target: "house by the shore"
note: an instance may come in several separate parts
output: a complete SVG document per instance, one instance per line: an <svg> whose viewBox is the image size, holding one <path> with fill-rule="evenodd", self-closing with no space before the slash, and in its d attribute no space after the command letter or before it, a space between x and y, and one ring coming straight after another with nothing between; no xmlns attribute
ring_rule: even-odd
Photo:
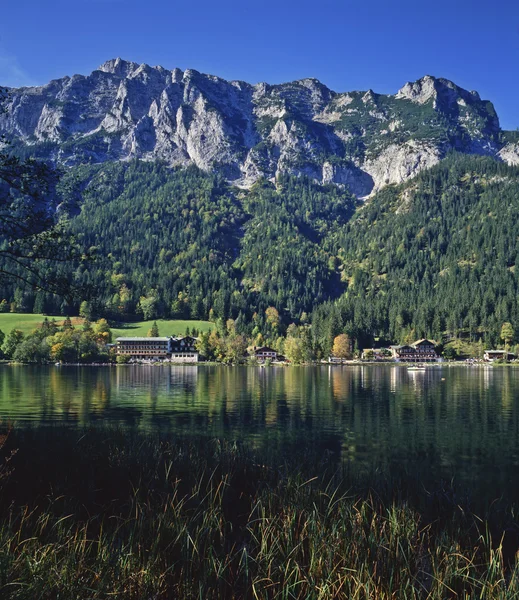
<svg viewBox="0 0 519 600"><path fill-rule="evenodd" d="M116 351L118 356L127 356L131 359L140 360L145 360L154 359L178 363L193 363L199 361L199 353L196 347L197 339L191 336L178 337L170 336L168 337L118 337L116 340Z"/></svg>
<svg viewBox="0 0 519 600"><path fill-rule="evenodd" d="M171 347L171 354L170 358L171 362L186 363L193 363L199 361L199 353L196 347L198 339L191 336L185 336L183 337L172 338Z"/></svg>
<svg viewBox="0 0 519 600"><path fill-rule="evenodd" d="M275 350L271 348L266 346L260 347L254 347L250 355L255 358L258 362L263 363L268 360L273 361L284 361L285 357L280 354Z"/></svg>
<svg viewBox="0 0 519 600"><path fill-rule="evenodd" d="M488 362L492 362L498 360L504 360L508 361L515 360L516 356L514 353L504 350L486 350L484 353L484 360Z"/></svg>
<svg viewBox="0 0 519 600"><path fill-rule="evenodd" d="M116 351L118 356L128 356L135 359L142 359L155 358L166 359L171 353L171 337L118 337L116 340Z"/></svg>
<svg viewBox="0 0 519 600"><path fill-rule="evenodd" d="M436 351L436 342L426 339L421 339L409 345L396 345L390 347L393 359L397 362L409 362L413 363L436 362L442 360Z"/></svg>

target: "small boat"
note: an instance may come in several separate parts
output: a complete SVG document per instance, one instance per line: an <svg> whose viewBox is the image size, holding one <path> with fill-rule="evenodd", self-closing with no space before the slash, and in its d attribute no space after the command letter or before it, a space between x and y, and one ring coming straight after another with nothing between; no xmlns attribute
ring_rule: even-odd
<svg viewBox="0 0 519 600"><path fill-rule="evenodd" d="M410 371L415 371L413 372L420 371L425 371L426 369L426 367L424 366L410 366L412 367L407 367L407 370Z"/></svg>

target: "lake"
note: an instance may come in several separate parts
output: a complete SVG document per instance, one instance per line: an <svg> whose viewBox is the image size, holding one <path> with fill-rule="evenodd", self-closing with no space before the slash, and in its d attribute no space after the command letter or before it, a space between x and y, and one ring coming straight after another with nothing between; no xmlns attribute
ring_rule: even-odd
<svg viewBox="0 0 519 600"><path fill-rule="evenodd" d="M414 372L403 367L387 366L258 367L188 366L37 367L1 365L0 370L0 419L22 426L48 426L57 422L73 426L93 426L112 424L147 431L158 430L178 436L195 434L244 441L255 447L288 448L291 452L310 444L336 456L357 471L402 469L448 479L454 477L472 489L504 492L519 486L519 368L437 366Z"/></svg>

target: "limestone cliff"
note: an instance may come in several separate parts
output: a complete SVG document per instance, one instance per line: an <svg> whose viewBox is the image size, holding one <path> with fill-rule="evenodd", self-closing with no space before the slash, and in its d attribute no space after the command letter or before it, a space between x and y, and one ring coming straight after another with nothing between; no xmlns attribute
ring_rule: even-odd
<svg viewBox="0 0 519 600"><path fill-rule="evenodd" d="M427 76L414 83L407 83L394 95L380 95L372 91L341 93L334 92L313 78L278 85L256 84L226 80L192 70L168 69L129 62L118 58L106 62L88 76L76 75L56 80L39 87L11 89L6 113L0 117L0 130L14 141L40 156L47 156L67 165L137 157L147 160L161 160L171 165L196 165L206 171L217 170L237 186L248 187L262 177L273 179L280 173L305 174L319 181L343 186L359 197L364 197L388 184L399 183L436 164L451 150L495 156L512 164L519 163L518 144L502 144L499 122L492 104L446 80Z"/></svg>

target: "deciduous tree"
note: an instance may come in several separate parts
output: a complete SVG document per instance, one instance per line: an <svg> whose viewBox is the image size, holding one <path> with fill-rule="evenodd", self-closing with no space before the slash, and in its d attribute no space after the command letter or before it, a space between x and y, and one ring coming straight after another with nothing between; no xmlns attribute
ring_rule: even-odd
<svg viewBox="0 0 519 600"><path fill-rule="evenodd" d="M95 337L98 343L102 344L106 344L112 342L112 334L108 323L106 319L102 318L97 321L93 329L94 331Z"/></svg>
<svg viewBox="0 0 519 600"><path fill-rule="evenodd" d="M285 340L284 349L286 358L293 364L300 364L305 361L305 352L303 340L299 338L295 337L290 337Z"/></svg>
<svg viewBox="0 0 519 600"><path fill-rule="evenodd" d="M279 313L278 311L275 307L271 306L266 309L265 313L267 321L271 326L273 329L277 329L279 325Z"/></svg>
<svg viewBox="0 0 519 600"><path fill-rule="evenodd" d="M343 333L335 337L333 344L332 352L335 357L342 359L351 359L352 355L351 341L348 335Z"/></svg>
<svg viewBox="0 0 519 600"><path fill-rule="evenodd" d="M139 301L139 305L138 309L143 315L144 320L149 320L154 319L157 315L157 310L158 300L155 295L149 295L147 296L141 296Z"/></svg>
<svg viewBox="0 0 519 600"><path fill-rule="evenodd" d="M24 339L24 335L22 331L17 329L12 329L6 337L2 345L2 351L7 358L12 358L18 345Z"/></svg>

